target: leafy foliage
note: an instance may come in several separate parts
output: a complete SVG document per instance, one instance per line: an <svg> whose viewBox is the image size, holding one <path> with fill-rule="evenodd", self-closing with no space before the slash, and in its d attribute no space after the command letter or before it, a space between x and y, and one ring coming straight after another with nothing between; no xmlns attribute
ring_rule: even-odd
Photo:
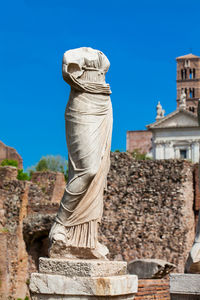
<svg viewBox="0 0 200 300"><path fill-rule="evenodd" d="M40 159L40 160L35 167L36 171L45 171L49 169L48 167L47 160L44 158Z"/></svg>
<svg viewBox="0 0 200 300"><path fill-rule="evenodd" d="M35 168L36 168L36 171L41 171L50 170L56 172L60 172L64 173L64 171L66 168L67 167L66 160L62 157L58 155L56 156L50 155L45 156L47 157L42 157L38 163L37 164Z"/></svg>
<svg viewBox="0 0 200 300"><path fill-rule="evenodd" d="M149 160L152 159L148 157L146 153L142 153L138 150L140 149L135 149L132 153L133 158L136 160Z"/></svg>
<svg viewBox="0 0 200 300"><path fill-rule="evenodd" d="M1 162L1 166L13 166L17 168L18 166L18 161L14 160L5 159Z"/></svg>
<svg viewBox="0 0 200 300"><path fill-rule="evenodd" d="M51 155L46 155L48 156L43 156L38 163L34 166L28 169L30 176L36 171L46 171L48 170L56 172L60 172L64 174L65 175L65 179L67 180L68 174L68 164L66 160L62 156L58 155L57 156Z"/></svg>
<svg viewBox="0 0 200 300"><path fill-rule="evenodd" d="M23 172L23 169L22 169L18 170L18 172L17 179L20 180L24 180L22 181L29 180L30 180L30 175L29 177L28 173Z"/></svg>
<svg viewBox="0 0 200 300"><path fill-rule="evenodd" d="M1 162L1 166L13 166L17 168L18 166L18 161L14 160L5 159ZM17 178L19 180L30 180L30 178L28 174L29 173L25 173L24 174L23 169L18 169L18 173Z"/></svg>

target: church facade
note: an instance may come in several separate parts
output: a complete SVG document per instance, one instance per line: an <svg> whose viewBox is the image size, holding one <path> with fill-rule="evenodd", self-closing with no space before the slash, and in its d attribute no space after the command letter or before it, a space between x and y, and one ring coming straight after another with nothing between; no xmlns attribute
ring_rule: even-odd
<svg viewBox="0 0 200 300"><path fill-rule="evenodd" d="M200 130L197 117L194 113L190 112L185 109L177 109L177 110L155 122L155 123L148 125L147 127L152 133L152 147L150 155L155 159L186 159L190 160L195 163L199 162Z"/></svg>
<svg viewBox="0 0 200 300"><path fill-rule="evenodd" d="M144 149L143 145L145 145L145 149L149 149L147 155L155 159L188 159L195 163L199 162L200 156L199 157L200 148L200 128L198 123L197 112L198 103L200 98L200 57L190 54L183 56L181 56L176 59L177 63L177 108L178 109L164 117L164 110L159 102L157 106L157 114L155 122L146 126L147 130L142 133L142 139L139 139L140 132L132 131L127 132L127 151L132 152L137 146L137 149L144 153ZM132 142L135 136L136 137L140 140L140 144Z"/></svg>

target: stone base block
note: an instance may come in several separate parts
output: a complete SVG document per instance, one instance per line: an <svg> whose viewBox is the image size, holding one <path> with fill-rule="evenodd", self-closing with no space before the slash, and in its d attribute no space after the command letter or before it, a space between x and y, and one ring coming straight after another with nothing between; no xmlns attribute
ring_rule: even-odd
<svg viewBox="0 0 200 300"><path fill-rule="evenodd" d="M89 299L110 299L110 297L123 297L121 298L115 298L118 299L128 299L136 293L138 284L136 275L127 275L104 277L68 277L61 275L44 274L36 273L31 274L30 290L35 299ZM41 296L45 294L45 297ZM54 298L56 294L57 298Z"/></svg>
<svg viewBox="0 0 200 300"><path fill-rule="evenodd" d="M68 295L70 296L65 296L59 297L55 295L56 296L40 295L36 296L32 296L31 299L34 300L68 300L110 300L132 300L134 299L134 295L124 296L116 296L112 297L106 296L108 297L85 296L74 296Z"/></svg>
<svg viewBox="0 0 200 300"><path fill-rule="evenodd" d="M71 276L86 277L105 277L110 276L127 275L127 263L122 261L111 261L101 260L74 260L45 258L41 257L39 260L39 272L47 274L54 274L63 275L71 277Z"/></svg>
<svg viewBox="0 0 200 300"><path fill-rule="evenodd" d="M171 274L170 277L170 290L171 300L200 300L200 274Z"/></svg>
<svg viewBox="0 0 200 300"><path fill-rule="evenodd" d="M166 276L168 274L176 267L175 265L163 260L159 259L137 259L130 262L129 261L128 267L129 273L137 275L139 279L149 279L162 278Z"/></svg>
<svg viewBox="0 0 200 300"><path fill-rule="evenodd" d="M54 259L40 258L39 267L40 273L34 273L31 275L30 286L29 286L32 298L32 300L53 300L57 299L61 300L65 300L69 299L76 300L80 299L85 300L105 299L120 300L132 300L137 292L138 283L138 279L136 275L127 275L126 273L127 267L126 262L116 262L93 260L72 260Z"/></svg>

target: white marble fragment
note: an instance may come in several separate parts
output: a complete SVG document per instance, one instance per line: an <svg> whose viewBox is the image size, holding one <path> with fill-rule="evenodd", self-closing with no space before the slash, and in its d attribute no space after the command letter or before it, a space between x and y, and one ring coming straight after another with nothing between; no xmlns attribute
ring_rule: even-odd
<svg viewBox="0 0 200 300"><path fill-rule="evenodd" d="M68 277L60 275L45 274L33 273L31 276L30 286L29 287L31 292L37 294L58 295L73 295L80 296L84 295L91 296L115 296L133 294L137 293L138 280L136 275L127 275L104 277Z"/></svg>

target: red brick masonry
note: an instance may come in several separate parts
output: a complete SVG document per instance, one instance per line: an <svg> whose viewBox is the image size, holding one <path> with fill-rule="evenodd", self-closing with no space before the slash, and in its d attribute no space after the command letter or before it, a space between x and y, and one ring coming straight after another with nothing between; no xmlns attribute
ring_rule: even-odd
<svg viewBox="0 0 200 300"><path fill-rule="evenodd" d="M0 140L0 163L5 159L13 160L17 160L18 161L18 165L19 169L22 169L23 167L23 162L22 158L17 152L14 148L7 146L2 142Z"/></svg>
<svg viewBox="0 0 200 300"><path fill-rule="evenodd" d="M151 137L152 139L152 134L150 131L144 130L141 130L137 131L127 131L126 150L131 153L135 150L137 149L138 150L142 153L148 153L150 150L152 146Z"/></svg>
<svg viewBox="0 0 200 300"><path fill-rule="evenodd" d="M134 300L170 300L169 284L169 280L168 278L166 279L153 279L139 280L138 292L135 297Z"/></svg>

